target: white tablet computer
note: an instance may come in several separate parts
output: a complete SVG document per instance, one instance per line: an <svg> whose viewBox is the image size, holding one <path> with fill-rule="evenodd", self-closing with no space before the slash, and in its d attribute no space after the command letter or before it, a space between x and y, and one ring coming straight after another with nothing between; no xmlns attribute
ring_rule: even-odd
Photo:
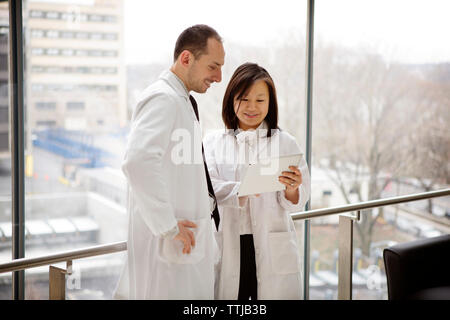
<svg viewBox="0 0 450 320"><path fill-rule="evenodd" d="M295 155L282 156L274 158L265 159L255 164L249 164L245 170L238 192L238 197L243 196L271 192L280 191L285 189L285 185L279 181L279 177L283 171L291 171L288 166L299 166L303 154L293 154Z"/></svg>

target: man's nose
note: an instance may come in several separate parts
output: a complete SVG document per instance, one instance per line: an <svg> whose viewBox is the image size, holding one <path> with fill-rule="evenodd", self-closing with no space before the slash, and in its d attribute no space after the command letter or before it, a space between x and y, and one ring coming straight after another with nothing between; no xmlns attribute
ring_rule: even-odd
<svg viewBox="0 0 450 320"><path fill-rule="evenodd" d="M220 68L214 75L214 78L213 78L215 82L221 82L222 77L222 73Z"/></svg>

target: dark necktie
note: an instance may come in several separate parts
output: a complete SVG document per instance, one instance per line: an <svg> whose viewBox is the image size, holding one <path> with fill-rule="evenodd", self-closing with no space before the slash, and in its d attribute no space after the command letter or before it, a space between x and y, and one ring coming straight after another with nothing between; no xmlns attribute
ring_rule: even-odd
<svg viewBox="0 0 450 320"><path fill-rule="evenodd" d="M214 199L215 206L210 217L213 218L215 223L216 228L217 232L219 228L220 218L219 212L217 206L217 202L213 188L208 170L205 158L203 144L202 145L202 154L204 165L206 176L209 195ZM198 121L199 121L199 117L198 108L197 104L194 98L190 95L189 98L190 100Z"/></svg>

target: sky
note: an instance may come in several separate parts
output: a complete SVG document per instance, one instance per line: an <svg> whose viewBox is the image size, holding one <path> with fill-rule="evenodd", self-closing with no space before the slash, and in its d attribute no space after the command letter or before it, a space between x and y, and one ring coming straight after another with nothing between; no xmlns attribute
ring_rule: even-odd
<svg viewBox="0 0 450 320"><path fill-rule="evenodd" d="M208 0L172 1L124 0L124 22L125 60L127 64L155 63L170 63L173 49L176 39L180 32L193 24L204 23L213 26L225 40L225 50L227 41L265 46L284 41L294 36L299 39L305 39L307 0L232 0L222 1ZM315 7L315 43L334 43L351 47L363 47L380 53L388 60L406 63L423 63L450 62L450 21L448 17L450 10L450 0L317 0Z"/></svg>

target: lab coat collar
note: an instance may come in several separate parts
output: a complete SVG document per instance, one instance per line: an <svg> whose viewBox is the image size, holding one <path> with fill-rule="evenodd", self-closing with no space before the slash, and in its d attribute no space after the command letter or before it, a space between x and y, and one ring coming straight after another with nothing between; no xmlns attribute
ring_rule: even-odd
<svg viewBox="0 0 450 320"><path fill-rule="evenodd" d="M181 79L174 73L169 69L164 71L163 71L161 75L160 74L160 79L164 80L175 90L177 94L188 99L189 99L189 92Z"/></svg>

